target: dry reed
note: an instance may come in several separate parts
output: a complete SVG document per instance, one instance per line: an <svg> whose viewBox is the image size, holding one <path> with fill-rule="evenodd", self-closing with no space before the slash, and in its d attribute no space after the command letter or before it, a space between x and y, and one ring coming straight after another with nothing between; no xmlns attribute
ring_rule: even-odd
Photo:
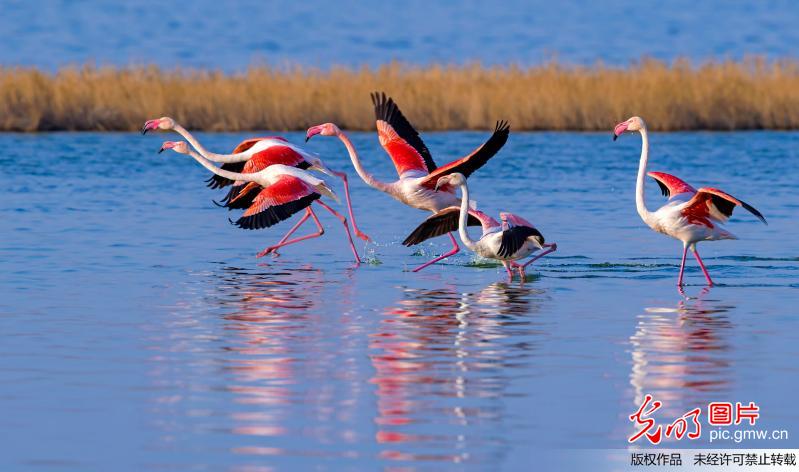
<svg viewBox="0 0 799 472"><path fill-rule="evenodd" d="M52 74L29 68L0 68L0 131L96 130L137 130L145 119L169 115L190 128L213 131L268 130L300 130L329 120L347 129L371 130L374 126L369 92L382 89L394 97L415 125L424 130L487 129L498 119L509 119L514 130L608 130L616 122L634 114L643 115L654 130L799 129L799 61L769 62L758 58L737 62L709 62L695 67L683 60L668 64L648 59L627 68L594 67L569 67L553 63L533 67L433 66L410 66L393 63L378 68L315 70L311 69L255 67L240 74L184 70L163 70L156 67L124 68L69 67Z"/></svg>

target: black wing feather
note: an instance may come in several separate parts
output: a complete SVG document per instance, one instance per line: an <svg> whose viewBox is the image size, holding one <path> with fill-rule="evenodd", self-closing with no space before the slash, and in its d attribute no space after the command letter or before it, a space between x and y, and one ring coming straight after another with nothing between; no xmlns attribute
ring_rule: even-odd
<svg viewBox="0 0 799 472"><path fill-rule="evenodd" d="M383 92L375 92L370 95L374 106L376 119L386 121L397 132L399 136L415 149L422 157L429 172L433 172L437 167L427 147L422 140L418 133L410 123L404 116L394 101Z"/></svg>
<svg viewBox="0 0 799 472"><path fill-rule="evenodd" d="M234 181L215 174L205 181L208 187L212 189L222 188L227 186L233 184ZM228 163L222 165L221 169L232 172L241 173L245 165L246 161L242 162Z"/></svg>
<svg viewBox="0 0 799 472"><path fill-rule="evenodd" d="M288 218L311 205L313 201L321 197L320 193L312 193L297 200L283 204L270 207L258 213L244 217L239 218L236 222L230 222L240 228L253 230L272 226Z"/></svg>
<svg viewBox="0 0 799 472"><path fill-rule="evenodd" d="M539 244L544 244L545 241L543 235L535 228L524 226L515 226L503 232L500 247L497 253L499 257L506 258L510 257L518 251L529 237L535 237L539 242Z"/></svg>
<svg viewBox="0 0 799 472"><path fill-rule="evenodd" d="M458 230L459 210L455 211L445 209L435 214L428 218L414 230L403 242L404 245L409 247L418 244L434 237L440 236ZM467 219L467 226L481 226L480 220L470 214Z"/></svg>
<svg viewBox="0 0 799 472"><path fill-rule="evenodd" d="M659 186L663 196L667 197L668 199L670 196L670 192L667 186L657 179L654 179L657 183Z"/></svg>

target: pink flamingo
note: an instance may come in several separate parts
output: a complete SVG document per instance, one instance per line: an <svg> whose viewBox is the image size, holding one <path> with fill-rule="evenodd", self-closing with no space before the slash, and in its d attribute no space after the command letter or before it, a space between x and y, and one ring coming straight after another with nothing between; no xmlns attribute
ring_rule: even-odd
<svg viewBox="0 0 799 472"><path fill-rule="evenodd" d="M766 225L766 220L760 212L750 205L720 190L708 187L697 190L677 177L661 172L646 172L649 147L647 128L643 119L636 116L616 125L613 134L614 141L625 131L639 131L642 138L642 148L636 186L636 208L643 221L655 231L672 237L683 242L682 260L677 285L682 286L687 252L690 248L711 287L713 282L696 248L697 242L730 239L738 239L735 235L721 228L720 224L726 223L736 206L741 206L750 212ZM663 195L670 198L666 204L654 212L648 211L644 199L644 188L645 174L654 178L660 187Z"/></svg>
<svg viewBox="0 0 799 472"><path fill-rule="evenodd" d="M212 161L222 163L222 169L233 172L250 173L260 171L273 164L281 164L304 169L316 170L342 179L348 211L356 236L366 241L371 240L366 234L360 231L355 220L351 202L347 176L346 173L334 171L325 166L318 155L288 142L284 137L251 138L240 143L231 154L219 154L208 151L192 134L170 117L163 117L158 119L148 120L141 129L144 135L150 130L174 131L186 138L203 157ZM250 206L258 192L240 195L240 191L247 188L244 181L235 182L215 174L207 181L210 188L222 188L232 184L231 189L222 200L224 206L230 209L242 209ZM266 248L255 257L262 257L271 253L277 255L276 251L310 216L315 221L319 221L309 206L304 217L276 245Z"/></svg>
<svg viewBox="0 0 799 472"><path fill-rule="evenodd" d="M366 184L389 195L399 201L411 207L436 213L446 208L460 204L452 186L442 186L437 192L434 187L439 177L457 172L467 177L482 166L499 151L508 139L509 127L506 122L498 122L492 136L481 146L467 156L449 163L441 168L436 166L429 151L415 130L392 99L383 94L373 93L372 100L374 105L379 142L392 159L399 176L398 180L390 183L379 181L364 169L357 152L348 137L334 123L327 123L308 128L306 142L312 137L318 134L324 136L337 136L345 146L357 173ZM457 215L450 215L455 216L441 221L444 230L438 234L449 233L453 246L451 250L414 269L414 273L459 252L460 248L452 232L457 229Z"/></svg>
<svg viewBox="0 0 799 472"><path fill-rule="evenodd" d="M557 250L557 243L546 244L543 236L530 222L519 216L506 212L500 213L502 224L484 213L470 207L469 192L465 177L459 173L454 173L438 178L435 188L450 187L461 187L461 206L447 208L427 218L409 237L405 244L409 245L416 244L441 233L442 221L450 219L454 214L458 219L458 231L461 240L466 247L482 257L501 261L511 282L513 278L512 268L518 268L520 280L525 281L525 268L536 260ZM467 231L467 225L482 225L482 236L477 240L472 240ZM525 258L542 249L546 249L524 264L519 264L514 261ZM471 218L476 220L470 223Z"/></svg>
<svg viewBox="0 0 799 472"><path fill-rule="evenodd" d="M252 204L234 224L243 229L259 229L272 226L307 208L315 202L339 219L344 226L348 242L356 261L356 265L360 265L360 259L353 243L346 218L318 199L323 195L338 201L337 197L324 181L313 176L304 170L281 164L274 164L262 170L248 174L232 172L218 168L211 162L189 148L185 141L174 142L166 141L158 152L170 149L181 154L188 154L214 174L232 181L241 181L248 182L247 187L260 189L252 200ZM317 226L319 232L280 243L277 248L320 236L324 233L324 229L314 213L307 213L295 226L300 226L310 215ZM245 189L241 193L250 192L249 188Z"/></svg>

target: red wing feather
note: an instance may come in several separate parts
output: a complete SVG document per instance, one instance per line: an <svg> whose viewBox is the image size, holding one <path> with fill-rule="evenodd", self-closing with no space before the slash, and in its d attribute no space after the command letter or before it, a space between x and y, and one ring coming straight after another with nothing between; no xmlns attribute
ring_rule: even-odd
<svg viewBox="0 0 799 472"><path fill-rule="evenodd" d="M242 216L235 224L243 229L258 229L271 226L286 219L307 207L315 200L321 197L312 187L296 177L284 175L275 183L262 189L255 198L252 205L244 212Z"/></svg>
<svg viewBox="0 0 799 472"><path fill-rule="evenodd" d="M508 140L510 127L507 122L501 121L498 122L492 135L486 142L467 156L440 167L433 172L421 182L421 185L430 189L435 188L436 183L439 178L445 175L457 172L462 174L467 177L481 167L499 151Z"/></svg>
<svg viewBox="0 0 799 472"><path fill-rule="evenodd" d="M711 219L722 222L726 221L732 214L735 206L741 206L755 216L766 225L767 223L762 214L756 209L750 205L718 189L712 188L700 188L694 196L686 203L681 212L692 222L708 226L713 227L709 220Z"/></svg>
<svg viewBox="0 0 799 472"><path fill-rule="evenodd" d="M659 186L663 195L669 198L674 195L685 193L696 193L696 189L682 180L672 175L661 172L648 172L647 175L655 179Z"/></svg>
<svg viewBox="0 0 799 472"><path fill-rule="evenodd" d="M428 149L419 136L418 133L404 116L394 101L383 93L372 93L372 100L374 105L377 129L380 142L393 161L399 175L409 170L415 170L429 173L437 168Z"/></svg>

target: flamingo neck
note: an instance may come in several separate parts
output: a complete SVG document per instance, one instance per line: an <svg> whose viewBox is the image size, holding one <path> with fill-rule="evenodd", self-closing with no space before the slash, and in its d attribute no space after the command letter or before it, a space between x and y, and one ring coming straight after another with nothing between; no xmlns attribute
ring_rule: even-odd
<svg viewBox="0 0 799 472"><path fill-rule="evenodd" d="M248 152L233 154L219 154L208 151L194 136L179 124L175 124L173 130L183 137L204 157L212 161L222 163L230 163L243 162L251 158Z"/></svg>
<svg viewBox="0 0 799 472"><path fill-rule="evenodd" d="M644 187L646 174L646 170L648 162L649 147L648 134L646 127L642 127L640 131L642 142L642 147L636 184L636 208L638 213L645 222L649 221L650 213L646 206L644 195Z"/></svg>
<svg viewBox="0 0 799 472"><path fill-rule="evenodd" d="M346 134L339 130L337 135L347 149L351 160L356 172L363 181L369 186L384 192L389 192L389 184L378 180L363 168L359 156L352 143Z"/></svg>
<svg viewBox="0 0 799 472"><path fill-rule="evenodd" d="M243 181L261 183L256 174L243 174L229 171L216 167L213 163L196 152L191 149L188 154L208 170L217 175L234 181L238 180Z"/></svg>
<svg viewBox="0 0 799 472"><path fill-rule="evenodd" d="M467 231L469 204L469 191L465 180L460 186L462 195L461 200L458 231L460 238L465 246L471 250L474 251L476 245L475 241L471 239Z"/></svg>

